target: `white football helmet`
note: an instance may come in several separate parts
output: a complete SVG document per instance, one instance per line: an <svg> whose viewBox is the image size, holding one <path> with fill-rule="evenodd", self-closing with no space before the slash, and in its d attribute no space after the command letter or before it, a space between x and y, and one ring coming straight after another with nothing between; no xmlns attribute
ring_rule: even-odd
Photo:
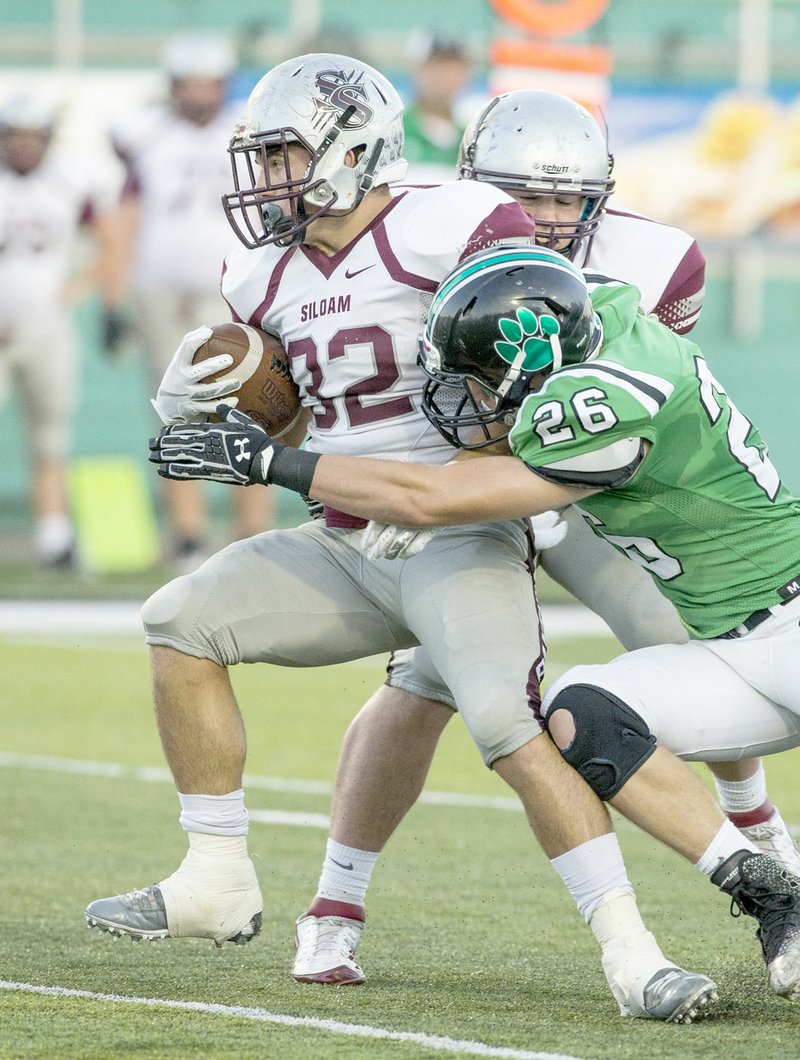
<svg viewBox="0 0 800 1060"><path fill-rule="evenodd" d="M354 210L371 188L404 178L408 164L403 157L403 105L397 92L386 78L364 62L338 54L319 53L301 56L279 64L261 79L249 97L243 120L237 125L230 146L235 191L222 198L226 214L239 239L250 249L274 243L289 245L302 242L304 230L315 219L331 210L344 213ZM312 157L306 170L300 179L271 180L268 151L280 149L288 175L288 149L290 144L301 144ZM356 166L348 166L344 159L351 150L357 157ZM285 203L289 214L284 214L278 203Z"/></svg>
<svg viewBox="0 0 800 1060"><path fill-rule="evenodd" d="M578 222L556 222L535 218L537 243L556 248L569 257L574 259L580 246L595 233L603 217L605 204L613 190L613 159L608 150L606 136L590 113L570 98L553 92L533 90L519 90L503 94L490 101L471 121L463 136L459 158L460 178L485 181L502 188L561 196L581 196L585 201Z"/></svg>
<svg viewBox="0 0 800 1060"><path fill-rule="evenodd" d="M57 119L56 107L52 99L34 91L20 90L0 103L0 132L11 129L23 129L36 131L47 137L51 135Z"/></svg>
<svg viewBox="0 0 800 1060"><path fill-rule="evenodd" d="M233 74L237 64L236 54L233 44L226 36L207 31L187 31L172 38L168 41L162 56L162 66L169 79L178 80L189 78L205 78L217 80L225 80Z"/></svg>

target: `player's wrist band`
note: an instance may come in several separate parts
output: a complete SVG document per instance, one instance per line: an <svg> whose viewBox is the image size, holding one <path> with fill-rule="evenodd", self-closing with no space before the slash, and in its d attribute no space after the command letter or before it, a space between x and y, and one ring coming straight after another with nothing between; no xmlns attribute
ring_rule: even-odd
<svg viewBox="0 0 800 1060"><path fill-rule="evenodd" d="M300 450L273 442L276 451L269 465L269 482L286 488L301 494L307 496L310 490L316 467L320 454L312 453L305 450Z"/></svg>

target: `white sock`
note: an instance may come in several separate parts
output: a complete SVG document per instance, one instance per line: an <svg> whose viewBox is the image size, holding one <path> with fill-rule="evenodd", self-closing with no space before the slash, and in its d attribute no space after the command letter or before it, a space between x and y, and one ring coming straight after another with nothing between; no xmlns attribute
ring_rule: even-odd
<svg viewBox="0 0 800 1060"><path fill-rule="evenodd" d="M340 844L329 838L327 842L325 859L317 891L317 897L364 907L367 888L380 852L370 852Z"/></svg>
<svg viewBox="0 0 800 1060"><path fill-rule="evenodd" d="M695 866L699 871L710 877L723 861L738 851L747 850L759 854L759 849L742 834L729 820L726 819Z"/></svg>
<svg viewBox="0 0 800 1060"><path fill-rule="evenodd" d="M223 795L189 794L178 793L181 806L180 824L184 830L190 833L202 833L219 836L246 836L248 829L248 813L245 807L243 788Z"/></svg>
<svg viewBox="0 0 800 1060"><path fill-rule="evenodd" d="M759 767L754 775L744 780L739 781L723 780L715 776L714 779L721 807L725 812L744 813L757 809L768 801L766 778L763 764L759 762Z"/></svg>
<svg viewBox="0 0 800 1060"><path fill-rule="evenodd" d="M590 922L593 911L609 892L618 890L633 896L634 892L628 879L617 836L612 832L588 841L551 860L552 865L561 877L575 901L579 911L586 923Z"/></svg>

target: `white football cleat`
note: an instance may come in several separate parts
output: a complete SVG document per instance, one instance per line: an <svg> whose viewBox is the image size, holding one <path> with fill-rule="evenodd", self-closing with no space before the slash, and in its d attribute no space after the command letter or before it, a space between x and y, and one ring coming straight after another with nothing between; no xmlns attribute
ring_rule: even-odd
<svg viewBox="0 0 800 1060"><path fill-rule="evenodd" d="M209 857L191 849L178 870L160 883L138 890L92 902L85 911L86 925L109 933L116 938L127 936L136 941L181 937L210 938L219 946L227 941L245 945L260 932L262 920L263 900L253 864L249 857L232 860Z"/></svg>
<svg viewBox="0 0 800 1060"><path fill-rule="evenodd" d="M361 985L365 980L365 974L354 958L364 924L360 921L336 916L315 916L307 914L297 919L295 933L296 953L291 975L297 982L333 985Z"/></svg>
<svg viewBox="0 0 800 1060"><path fill-rule="evenodd" d="M800 876L800 852L791 834L780 813L776 809L766 822L745 827L739 829L761 852L766 854L795 876Z"/></svg>

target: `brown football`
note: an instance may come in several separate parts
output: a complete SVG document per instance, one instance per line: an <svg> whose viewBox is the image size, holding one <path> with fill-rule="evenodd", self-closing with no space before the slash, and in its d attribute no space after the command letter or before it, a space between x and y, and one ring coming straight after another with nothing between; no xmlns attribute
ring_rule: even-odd
<svg viewBox="0 0 800 1060"><path fill-rule="evenodd" d="M209 377L202 382L223 380L229 377L239 378L241 385L231 396L238 397L238 410L248 413L270 434L275 436L287 430L296 419L300 410L299 392L291 376L286 352L277 338L259 329L243 324L231 322L213 326L211 337L197 349L193 358L193 364L221 354L228 354L234 359L230 368Z"/></svg>

